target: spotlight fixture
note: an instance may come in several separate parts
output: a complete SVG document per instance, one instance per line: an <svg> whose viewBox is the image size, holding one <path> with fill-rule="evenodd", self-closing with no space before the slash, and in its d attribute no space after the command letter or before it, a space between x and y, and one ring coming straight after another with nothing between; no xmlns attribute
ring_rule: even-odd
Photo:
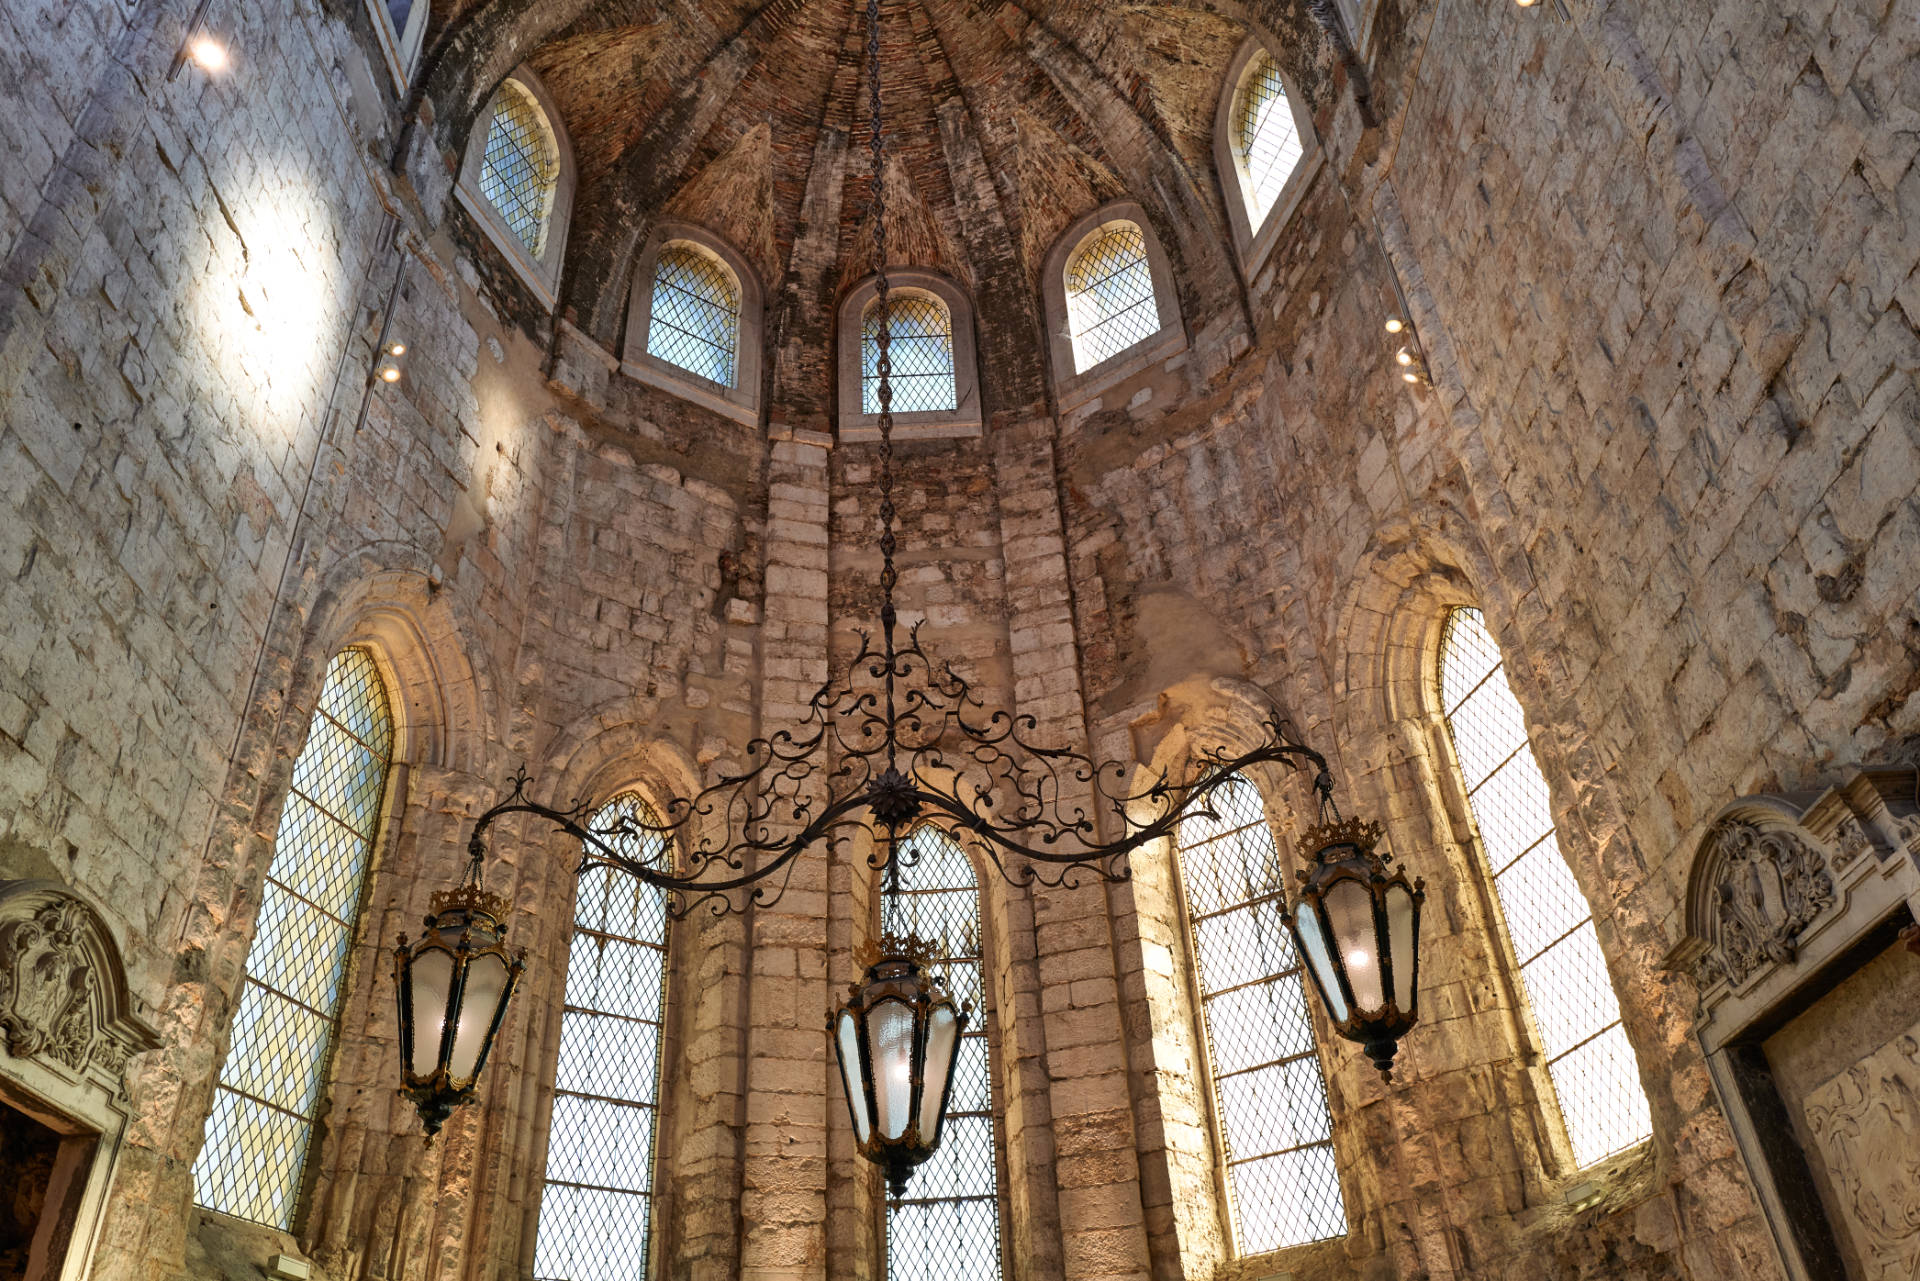
<svg viewBox="0 0 1920 1281"><path fill-rule="evenodd" d="M397 366L390 364L382 365L378 376L384 381L390 384L398 381L401 375L401 371Z"/></svg>
<svg viewBox="0 0 1920 1281"><path fill-rule="evenodd" d="M1399 317L1390 317L1384 324L1385 331L1391 335L1398 335L1405 327L1404 323Z"/></svg>
<svg viewBox="0 0 1920 1281"><path fill-rule="evenodd" d="M1395 358L1397 363L1402 366L1410 366L1414 363L1414 359L1407 347L1403 346L1398 349Z"/></svg>
<svg viewBox="0 0 1920 1281"><path fill-rule="evenodd" d="M226 48L218 41L209 36L203 35L193 41L190 47L190 57L197 64L209 72L218 72L226 69L229 60Z"/></svg>
<svg viewBox="0 0 1920 1281"><path fill-rule="evenodd" d="M219 72L225 70L229 62L229 54L224 45L206 32L206 18L212 0L199 0L188 21L184 35L170 64L166 79L169 83L175 79L189 60L209 72Z"/></svg>
<svg viewBox="0 0 1920 1281"><path fill-rule="evenodd" d="M396 358L405 355L407 348L406 344L402 342L394 342L388 346L387 350L388 354Z"/></svg>

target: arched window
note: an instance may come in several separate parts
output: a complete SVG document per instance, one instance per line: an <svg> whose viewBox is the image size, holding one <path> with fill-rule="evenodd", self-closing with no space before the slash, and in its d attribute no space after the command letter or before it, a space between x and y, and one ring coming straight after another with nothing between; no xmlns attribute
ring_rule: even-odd
<svg viewBox="0 0 1920 1281"><path fill-rule="evenodd" d="M543 253L559 174L559 150L540 104L527 89L510 79L503 82L494 100L479 176L480 191L531 256L538 257Z"/></svg>
<svg viewBox="0 0 1920 1281"><path fill-rule="evenodd" d="M530 69L521 67L502 82L475 122L456 188L459 200L494 241L512 269L546 307L554 306L575 179L571 150L555 108L543 85Z"/></svg>
<svg viewBox="0 0 1920 1281"><path fill-rule="evenodd" d="M1290 94L1278 61L1255 39L1245 43L1229 67L1215 120L1214 157L1223 187L1233 238L1249 277L1256 273L1321 162L1310 120L1296 95Z"/></svg>
<svg viewBox="0 0 1920 1281"><path fill-rule="evenodd" d="M736 386L736 354L740 331L741 289L731 273L719 259L688 242L674 241L663 247L655 260L647 348L648 354L723 387Z"/></svg>
<svg viewBox="0 0 1920 1281"><path fill-rule="evenodd" d="M955 410L958 405L953 323L948 308L932 294L894 289L889 295L889 316L892 410L897 415ZM863 414L881 413L878 394L881 315L877 301L868 307L863 319L861 357Z"/></svg>
<svg viewBox="0 0 1920 1281"><path fill-rule="evenodd" d="M423 41L429 7L427 0L366 0L376 40L396 86L404 91Z"/></svg>
<svg viewBox="0 0 1920 1281"><path fill-rule="evenodd" d="M619 869L591 866L578 878L546 1162L535 1242L534 1278L570 1281L635 1281L648 1275L662 1034L665 1013L668 924L665 894ZM639 794L626 791L595 812L589 826L603 832L626 820L658 825L658 815ZM668 848L660 834L628 830L608 838L622 853L637 860L664 862Z"/></svg>
<svg viewBox="0 0 1920 1281"><path fill-rule="evenodd" d="M1234 113L1233 139L1236 157L1245 170L1247 198L1253 224L1261 224L1303 157L1305 150L1277 63L1264 50L1255 57L1242 84Z"/></svg>
<svg viewBox="0 0 1920 1281"><path fill-rule="evenodd" d="M1116 222L1099 231L1069 258L1066 268L1065 287L1077 372L1083 372L1158 333L1160 325L1146 243L1139 226L1129 222Z"/></svg>
<svg viewBox="0 0 1920 1281"><path fill-rule="evenodd" d="M387 692L370 654L350 647L331 660L280 817L228 1053L217 1084L202 1149L193 1169L197 1204L290 1232L319 1107L379 822L395 733Z"/></svg>
<svg viewBox="0 0 1920 1281"><path fill-rule="evenodd" d="M1439 647L1439 694L1483 853L1489 867L1576 1162L1582 1168L1651 1136L1650 1112L1587 902L1559 850L1548 788L1531 748L1521 708L1504 674L1502 656L1479 610L1458 607L1449 614Z"/></svg>
<svg viewBox="0 0 1920 1281"><path fill-rule="evenodd" d="M1179 862L1197 965L1202 1013L1239 1252L1252 1255L1347 1233L1347 1224L1331 1143L1331 1118L1300 966L1285 925L1285 871L1257 789L1244 777L1232 778L1214 791L1211 804L1216 815L1199 814L1183 820L1177 832Z"/></svg>
<svg viewBox="0 0 1920 1281"><path fill-rule="evenodd" d="M974 868L964 851L948 834L933 825L921 825L900 846L904 925L934 945L935 971L956 1000L972 1003L973 1016L957 1050L953 1086L941 1144L935 1155L915 1172L906 1198L889 1202L886 1223L887 1268L891 1281L953 1278L982 1281L1002 1275L991 1062L981 949L979 898Z"/></svg>

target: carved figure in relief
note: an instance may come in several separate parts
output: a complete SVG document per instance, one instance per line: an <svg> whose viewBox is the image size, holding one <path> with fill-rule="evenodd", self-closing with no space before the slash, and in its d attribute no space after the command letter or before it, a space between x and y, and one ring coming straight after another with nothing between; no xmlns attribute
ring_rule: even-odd
<svg viewBox="0 0 1920 1281"><path fill-rule="evenodd" d="M0 1032L4 1032L9 1052L20 1057L47 1055L78 1072L86 1067L94 1049L95 1023L92 1014L92 972L81 940L83 907L74 899L42 906L32 917L0 925Z"/></svg>
<svg viewBox="0 0 1920 1281"><path fill-rule="evenodd" d="M1869 839L1857 819L1847 818L1840 822L1834 832L1835 854L1833 860L1834 871L1843 871L1871 848Z"/></svg>
<svg viewBox="0 0 1920 1281"><path fill-rule="evenodd" d="M1804 1103L1806 1117L1832 1179L1849 1232L1866 1272L1866 1281L1910 1281L1920 1274L1920 1041L1916 1027L1809 1094Z"/></svg>
<svg viewBox="0 0 1920 1281"><path fill-rule="evenodd" d="M1700 961L1700 977L1704 984L1722 976L1737 984L1764 963L1789 963L1795 956L1798 936L1833 900L1832 882L1820 853L1790 829L1763 829L1744 821L1729 819L1719 824L1709 836L1721 861L1714 885L1717 918L1712 947Z"/></svg>

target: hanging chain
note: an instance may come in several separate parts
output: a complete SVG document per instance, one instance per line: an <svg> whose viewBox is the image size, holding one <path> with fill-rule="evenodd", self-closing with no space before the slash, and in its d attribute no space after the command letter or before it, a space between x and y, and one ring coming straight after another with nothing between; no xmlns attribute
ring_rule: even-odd
<svg viewBox="0 0 1920 1281"><path fill-rule="evenodd" d="M897 657L895 638L896 614L893 596L896 584L893 485L890 286L887 274L888 251L886 230L885 155L881 85L880 0L867 0L867 52L872 172L872 211L876 268L876 367L878 400L880 525L883 654L885 677L887 771L897 770L895 685ZM901 928L899 832L889 826L886 838L888 843L886 892L883 902L882 930Z"/></svg>

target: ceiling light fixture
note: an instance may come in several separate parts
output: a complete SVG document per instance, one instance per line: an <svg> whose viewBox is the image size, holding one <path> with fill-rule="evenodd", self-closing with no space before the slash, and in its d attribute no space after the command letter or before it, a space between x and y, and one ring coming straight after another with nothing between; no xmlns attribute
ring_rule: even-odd
<svg viewBox="0 0 1920 1281"><path fill-rule="evenodd" d="M968 1020L930 970L931 943L905 928L900 869L915 857L908 836L930 820L1015 886L1067 887L1128 879L1130 855L1171 837L1184 817L1208 814L1214 790L1255 766L1308 770L1324 823L1337 821L1328 762L1274 712L1250 748L1199 750L1180 781L1163 771L1136 781L1139 767L1040 742L1035 716L991 709L965 679L925 652L916 626L901 633L896 610L893 377L878 0L866 0L877 325L879 635L865 634L848 668L813 695L799 724L745 744L742 762L691 795L666 798L655 822L625 814L607 826L591 826L591 801L560 808L532 800L523 769L508 794L474 821L461 889L435 901L427 937L396 952L405 1087L430 1135L472 1094L522 963L504 950L505 904L482 888L491 825L513 815L535 815L581 842L579 868L615 867L666 893L667 911L677 919L703 907L717 915L776 904L803 854L829 844L850 850L884 876L879 938L862 950L863 978L827 1019L860 1152L881 1167L896 1198L939 1142L958 1040ZM1403 1035L1412 1013L1389 1026L1363 1016L1369 1008L1357 990L1335 1017L1336 1027L1376 1053L1380 1037ZM1395 915L1374 963L1394 976L1414 942ZM1371 845L1333 854L1323 841L1321 864L1386 874ZM1338 916L1328 925L1344 956L1375 956Z"/></svg>

